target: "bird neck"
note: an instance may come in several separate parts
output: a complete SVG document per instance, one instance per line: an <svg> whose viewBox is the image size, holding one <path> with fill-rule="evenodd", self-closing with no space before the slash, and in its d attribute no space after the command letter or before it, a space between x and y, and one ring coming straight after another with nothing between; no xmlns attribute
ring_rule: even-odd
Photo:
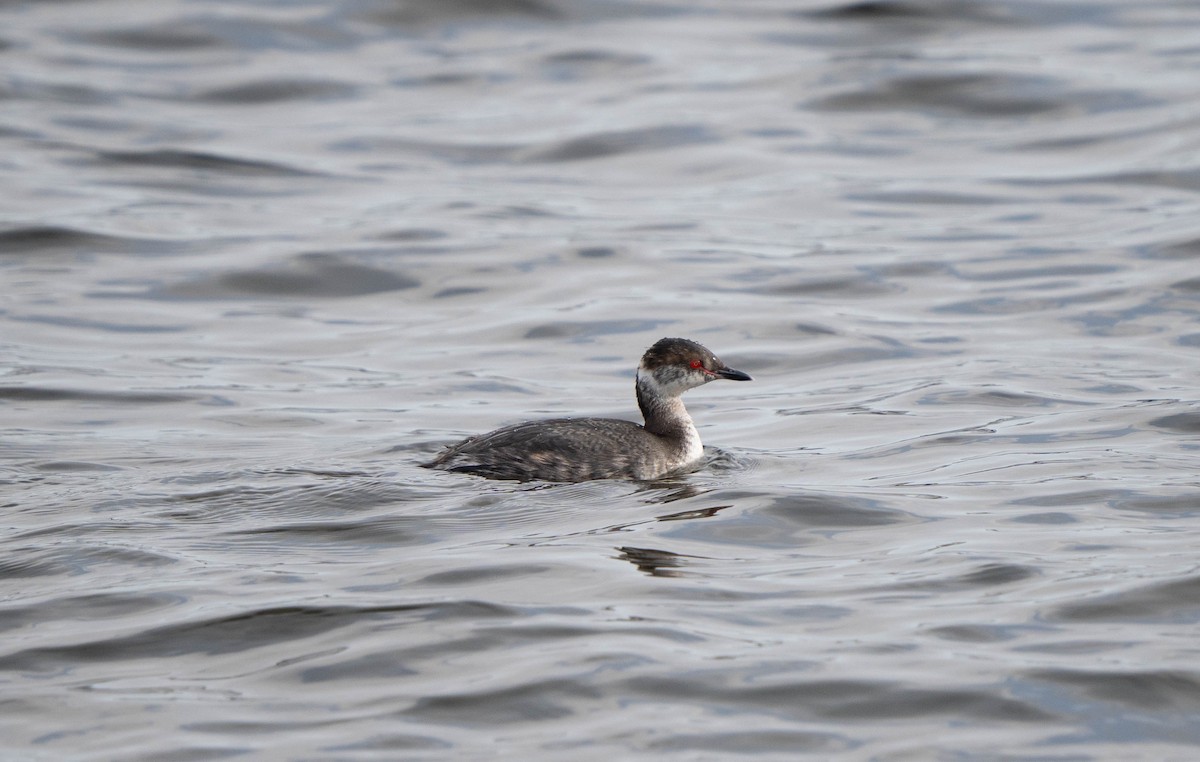
<svg viewBox="0 0 1200 762"><path fill-rule="evenodd" d="M680 396L665 394L652 375L639 370L635 385L638 404L645 422L644 427L648 432L659 435L677 434L683 432L695 431L693 422Z"/></svg>

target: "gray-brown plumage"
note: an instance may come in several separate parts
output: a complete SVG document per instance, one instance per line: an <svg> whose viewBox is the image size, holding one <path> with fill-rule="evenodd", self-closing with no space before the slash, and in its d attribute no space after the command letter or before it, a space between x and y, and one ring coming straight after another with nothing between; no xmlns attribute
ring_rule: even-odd
<svg viewBox="0 0 1200 762"><path fill-rule="evenodd" d="M634 386L645 425L624 420L600 418L565 418L525 422L467 439L446 449L424 467L471 474L496 479L537 480L556 482L574 482L610 478L654 479L692 464L702 456L703 448L698 433L680 397L687 390L718 379L752 380L746 373L729 368L710 351L696 342L679 338L663 338L643 354Z"/></svg>

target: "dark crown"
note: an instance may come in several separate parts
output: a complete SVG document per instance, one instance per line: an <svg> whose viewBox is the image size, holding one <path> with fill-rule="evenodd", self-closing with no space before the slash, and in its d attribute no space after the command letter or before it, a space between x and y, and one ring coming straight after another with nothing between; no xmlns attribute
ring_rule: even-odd
<svg viewBox="0 0 1200 762"><path fill-rule="evenodd" d="M706 369L712 371L725 367L711 351L696 342L681 338L662 338L645 352L641 361L642 366L651 371L664 366L678 366L689 367L693 360L700 360Z"/></svg>

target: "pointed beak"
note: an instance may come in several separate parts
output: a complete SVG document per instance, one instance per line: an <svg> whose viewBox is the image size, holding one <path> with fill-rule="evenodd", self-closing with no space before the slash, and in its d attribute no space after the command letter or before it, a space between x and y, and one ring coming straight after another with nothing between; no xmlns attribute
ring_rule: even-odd
<svg viewBox="0 0 1200 762"><path fill-rule="evenodd" d="M740 381L749 381L753 379L747 373L729 368L723 368L716 371L716 375L720 378L729 380Z"/></svg>

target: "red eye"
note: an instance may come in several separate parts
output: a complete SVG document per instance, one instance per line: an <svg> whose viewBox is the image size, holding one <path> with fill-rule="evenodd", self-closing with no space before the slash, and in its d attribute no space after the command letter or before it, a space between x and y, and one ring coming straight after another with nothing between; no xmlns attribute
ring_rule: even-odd
<svg viewBox="0 0 1200 762"><path fill-rule="evenodd" d="M698 369L702 368L703 364L701 360L697 359L693 359L690 364L691 369Z"/></svg>

